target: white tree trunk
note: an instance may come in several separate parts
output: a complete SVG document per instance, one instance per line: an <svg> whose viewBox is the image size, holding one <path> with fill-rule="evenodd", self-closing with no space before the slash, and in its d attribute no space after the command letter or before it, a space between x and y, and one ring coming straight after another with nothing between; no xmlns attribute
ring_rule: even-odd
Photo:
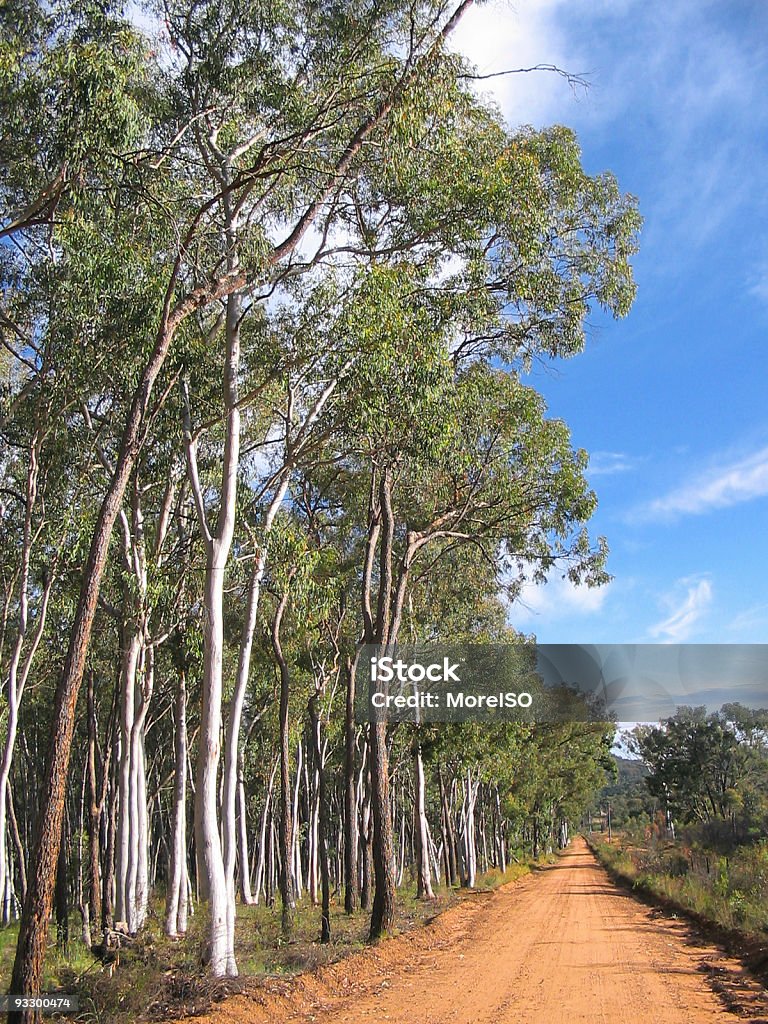
<svg viewBox="0 0 768 1024"><path fill-rule="evenodd" d="M265 886L265 873L267 846L267 827L275 777L280 760L276 760L271 772L266 792L262 813L259 836L259 850L257 866L255 876L255 901L258 905L262 890Z"/></svg>
<svg viewBox="0 0 768 1024"><path fill-rule="evenodd" d="M131 629L130 634L124 642L121 666L121 701L119 774L118 787L118 823L117 827L115 883L116 887L115 910L115 922L124 922L130 931L134 931L135 911L133 893L129 881L131 854L131 845L135 835L131 828L132 778L131 743L136 707L136 677L141 648L141 635Z"/></svg>
<svg viewBox="0 0 768 1024"><path fill-rule="evenodd" d="M300 900L303 892L303 876L299 838L298 817L300 786L304 760L303 742L299 740L297 747L297 762L292 807L291 853L292 871L294 883L294 896L296 900Z"/></svg>
<svg viewBox="0 0 768 1024"><path fill-rule="evenodd" d="M222 546L217 540L212 543L213 557L206 571L205 592L204 657L204 674L195 803L195 834L201 897L209 903L209 927L206 957L210 970L215 977L236 976L237 969L234 957L234 910L227 888L217 814L217 774L220 755L223 637L223 580L226 557L222 557Z"/></svg>
<svg viewBox="0 0 768 1024"><path fill-rule="evenodd" d="M495 791L498 837L499 865L502 873L506 873L507 863L507 856L505 835L504 828L504 821L501 809L500 796L498 788L496 786Z"/></svg>
<svg viewBox="0 0 768 1024"><path fill-rule="evenodd" d="M416 742L414 755L416 788L415 797L415 813L417 869L417 898L430 900L435 898L431 881L430 856L430 839L426 813L426 787L423 762L420 743Z"/></svg>
<svg viewBox="0 0 768 1024"><path fill-rule="evenodd" d="M319 879L318 875L319 865L318 861L319 847L319 772L313 771L312 783L310 787L308 771L305 767L305 780L306 788L310 796L310 816L308 836L308 876L307 880L310 899L313 906L319 902Z"/></svg>
<svg viewBox="0 0 768 1024"><path fill-rule="evenodd" d="M467 770L465 799L466 805L464 840L466 874L468 887L473 888L476 883L477 859L475 837L475 804L477 793L477 785L473 783L470 770Z"/></svg>
<svg viewBox="0 0 768 1024"><path fill-rule="evenodd" d="M148 583L143 518L138 480L134 476L130 522L124 510L120 513L123 535L123 559L126 572L131 574L131 583L124 586L123 653L121 668L120 764L119 768L116 891L115 919L126 924L130 933L135 934L144 923L148 901L147 884L146 773L144 758L143 731L152 685L153 653L147 644L147 587Z"/></svg>
<svg viewBox="0 0 768 1024"><path fill-rule="evenodd" d="M238 845L240 868L240 896L244 905L251 905L255 902L251 891L249 850L247 830L247 814L245 789L242 766L242 754L239 759L237 792L238 814Z"/></svg>
<svg viewBox="0 0 768 1024"><path fill-rule="evenodd" d="M401 815L400 840L399 847L399 863L396 867L396 883L399 888L403 884L405 864L406 840L406 826L405 809L403 808ZM392 817L396 822L396 814L394 810Z"/></svg>
<svg viewBox="0 0 768 1024"><path fill-rule="evenodd" d="M151 647L146 649L143 684L141 690L140 707L134 727L132 759L135 758L134 774L136 785L137 824L135 900L137 917L137 930L143 926L146 920L149 900L149 829L146 776L145 728L148 709L154 682L154 653Z"/></svg>
<svg viewBox="0 0 768 1024"><path fill-rule="evenodd" d="M428 825L427 827L429 839L429 844L432 867L434 873L435 883L439 886L441 883L441 869L442 847L442 842L439 847L435 842Z"/></svg>
<svg viewBox="0 0 768 1024"><path fill-rule="evenodd" d="M182 671L179 676L175 713L175 763L174 796L168 886L167 890L165 930L169 938L185 934L187 923L186 803L187 758L186 705L186 680Z"/></svg>
<svg viewBox="0 0 768 1024"><path fill-rule="evenodd" d="M240 361L240 338L241 296L236 293L228 297L226 311L226 354L224 379L225 437L219 509L215 534L210 531L199 480L188 409L185 418L185 444L189 477L192 486L199 523L206 547L206 569L204 595L204 668L195 801L195 830L199 884L202 897L209 902L209 924L206 957L210 971L215 977L236 976L238 972L234 952L235 908L234 887L228 886L218 821L217 780L221 748L224 631L223 626L223 600L225 573L233 538L236 512L236 494L240 439L240 411L238 397L238 377Z"/></svg>
<svg viewBox="0 0 768 1024"><path fill-rule="evenodd" d="M249 677L253 638L255 631L261 587L267 563L267 553L266 548L275 517L285 496L289 480L287 469L279 480L278 486L269 504L265 518L263 542L255 560L250 583L245 619L241 638L236 681L229 707L224 755L222 814L222 829L225 871L228 893L233 905L235 898L236 830L236 807L238 792L239 741L244 703ZM241 838L240 847L246 851L247 843ZM244 815L241 815L241 831L245 829ZM241 870L247 875L248 867L247 860Z"/></svg>
<svg viewBox="0 0 768 1024"><path fill-rule="evenodd" d="M264 552L259 552L250 583L246 614L240 646L237 677L229 708L224 756L222 815L223 852L227 885L230 897L234 902L235 886L235 870L237 846L236 813L238 786L238 766L239 738L244 700L248 681L252 644L256 623L261 582L264 574L265 564Z"/></svg>
<svg viewBox="0 0 768 1024"><path fill-rule="evenodd" d="M7 911L8 919L8 923L10 923L11 918L16 916L15 899L13 889L12 879L10 870L6 870L3 894L4 916ZM10 865L10 853L5 843L3 853L6 864Z"/></svg>
<svg viewBox="0 0 768 1024"><path fill-rule="evenodd" d="M0 920L4 926L10 923L13 908L12 885L10 878L10 859L7 852L7 793L18 727L20 703L29 673L44 630L49 599L55 573L55 560L41 596L36 625L30 647L24 657L24 647L29 625L30 562L33 540L33 511L36 499L41 441L36 434L30 447L26 486L25 517L19 581L19 612L17 632L9 663L6 691L8 706L8 715L0 765L0 893L2 897Z"/></svg>

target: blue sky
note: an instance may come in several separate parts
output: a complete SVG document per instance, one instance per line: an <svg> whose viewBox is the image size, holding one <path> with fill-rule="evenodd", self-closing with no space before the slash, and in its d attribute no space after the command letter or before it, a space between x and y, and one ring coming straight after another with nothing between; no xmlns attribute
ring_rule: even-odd
<svg viewBox="0 0 768 1024"><path fill-rule="evenodd" d="M571 425L574 443L591 453L590 479L601 502L592 530L609 538L612 583L598 591L574 588L554 576L544 588L528 588L510 620L545 643L690 642L768 642L768 171L768 1L522 0L514 5L494 0L467 14L456 41L484 73L548 62L589 78L586 94L551 73L515 75L486 82L511 124L566 124L577 130L587 171L613 170L623 189L638 196L645 224L635 264L639 295L628 319L616 323L595 313L586 352L571 360L535 369L530 380L546 396L551 413Z"/></svg>

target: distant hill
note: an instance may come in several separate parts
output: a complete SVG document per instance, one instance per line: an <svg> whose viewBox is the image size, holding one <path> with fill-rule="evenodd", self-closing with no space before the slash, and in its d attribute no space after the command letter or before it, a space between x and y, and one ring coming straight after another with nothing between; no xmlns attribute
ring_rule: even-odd
<svg viewBox="0 0 768 1024"><path fill-rule="evenodd" d="M599 806L603 808L610 803L612 822L616 828L622 828L635 822L645 822L651 819L657 809L658 802L648 791L645 781L648 771L647 766L640 760L613 755L617 768L617 778L601 790L598 799Z"/></svg>
<svg viewBox="0 0 768 1024"><path fill-rule="evenodd" d="M648 768L642 760L626 758L614 755L614 759L617 765L618 771L618 783L630 781L633 782L646 777L648 773Z"/></svg>

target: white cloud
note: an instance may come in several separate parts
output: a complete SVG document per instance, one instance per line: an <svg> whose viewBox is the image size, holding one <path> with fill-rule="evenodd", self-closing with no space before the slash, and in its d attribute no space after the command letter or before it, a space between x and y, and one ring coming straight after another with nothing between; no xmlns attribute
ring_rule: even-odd
<svg viewBox="0 0 768 1024"><path fill-rule="evenodd" d="M739 19L725 25L715 5L702 5L696 0L669 0L663 5L644 4L637 0L521 0L513 4L494 0L471 9L463 18L452 42L486 74L548 62L587 79L591 88L573 92L562 78L542 72L506 76L477 83L497 101L511 125L563 123L596 130L603 139L620 122L636 123L638 143L654 166L654 184L642 192L642 210L645 217L644 250L655 253L654 271L668 275L672 263L680 264L680 252L704 246L715 238L731 217L762 194L762 138L768 107L762 102L763 80L755 70L768 58L768 46L757 38L751 60L744 60L744 39Z"/></svg>
<svg viewBox="0 0 768 1024"><path fill-rule="evenodd" d="M665 596L663 602L669 609L669 615L649 629L649 637L664 643L682 643L687 641L711 603L713 595L712 582L707 578L686 577L678 581L671 593ZM685 594L682 598L679 592L685 589Z"/></svg>
<svg viewBox="0 0 768 1024"><path fill-rule="evenodd" d="M509 620L514 628L525 628L567 618L593 615L601 611L611 587L610 583L601 587L578 586L554 573L549 576L547 584L539 584L529 581L524 584L518 598L510 605Z"/></svg>
<svg viewBox="0 0 768 1024"><path fill-rule="evenodd" d="M661 520L677 518L683 515L695 515L745 502L768 495L768 446L755 452L714 468L684 484L639 510L635 517L641 520Z"/></svg>
<svg viewBox="0 0 768 1024"><path fill-rule="evenodd" d="M612 475L633 470L636 466L637 462L636 458L625 453L605 451L595 451L589 456L588 474L592 476L603 475Z"/></svg>

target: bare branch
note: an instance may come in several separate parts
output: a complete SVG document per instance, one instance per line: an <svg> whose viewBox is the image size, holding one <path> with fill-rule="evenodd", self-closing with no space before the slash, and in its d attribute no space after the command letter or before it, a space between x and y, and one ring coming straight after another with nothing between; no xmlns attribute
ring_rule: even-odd
<svg viewBox="0 0 768 1024"><path fill-rule="evenodd" d="M517 74L521 74L542 71L556 74L564 78L573 89L579 88L587 91L590 87L590 83L586 77L587 73L574 74L553 64L541 63L530 67L511 69L484 74L474 73L462 73L458 77L465 80L480 81Z"/></svg>

